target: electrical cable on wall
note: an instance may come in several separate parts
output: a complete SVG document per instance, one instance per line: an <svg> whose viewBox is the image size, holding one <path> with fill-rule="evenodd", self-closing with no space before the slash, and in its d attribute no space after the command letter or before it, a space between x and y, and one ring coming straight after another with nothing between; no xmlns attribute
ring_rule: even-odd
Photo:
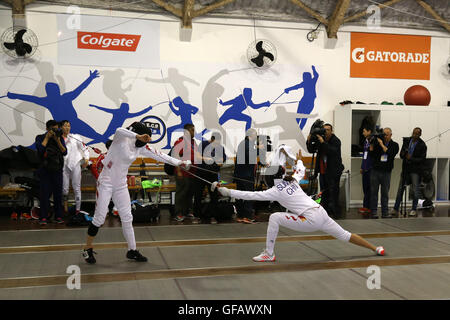
<svg viewBox="0 0 450 320"><path fill-rule="evenodd" d="M316 35L316 31L317 31L321 24L320 22L315 29L310 31L310 33L309 31L306 37L309 42L313 42L317 37Z"/></svg>

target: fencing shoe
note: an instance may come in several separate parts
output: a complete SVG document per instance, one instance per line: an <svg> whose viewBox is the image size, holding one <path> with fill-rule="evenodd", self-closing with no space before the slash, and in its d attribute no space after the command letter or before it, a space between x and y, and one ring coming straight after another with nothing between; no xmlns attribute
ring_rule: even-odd
<svg viewBox="0 0 450 320"><path fill-rule="evenodd" d="M95 264L96 262L96 260L94 256L94 252L96 255L96 251L95 253L92 248L88 248L90 249L84 250L82 252L83 257L87 263L91 264Z"/></svg>
<svg viewBox="0 0 450 320"><path fill-rule="evenodd" d="M382 256L386 255L385 254L385 251L383 247L381 246L380 246L376 248L376 251L377 255Z"/></svg>
<svg viewBox="0 0 450 320"><path fill-rule="evenodd" d="M261 254L252 258L253 261L258 262L274 262L276 259L275 255L270 255L264 250Z"/></svg>
<svg viewBox="0 0 450 320"><path fill-rule="evenodd" d="M127 253L126 257L129 259L131 259L135 260L139 262L147 262L147 258L142 255L138 250L129 250Z"/></svg>

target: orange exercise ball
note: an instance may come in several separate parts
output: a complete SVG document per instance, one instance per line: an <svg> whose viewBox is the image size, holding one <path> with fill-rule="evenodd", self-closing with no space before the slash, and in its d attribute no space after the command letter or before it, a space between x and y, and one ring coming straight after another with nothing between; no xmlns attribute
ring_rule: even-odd
<svg viewBox="0 0 450 320"><path fill-rule="evenodd" d="M430 102L431 98L431 94L427 88L421 85L414 85L407 89L404 95L404 101L405 105L413 105L428 106Z"/></svg>

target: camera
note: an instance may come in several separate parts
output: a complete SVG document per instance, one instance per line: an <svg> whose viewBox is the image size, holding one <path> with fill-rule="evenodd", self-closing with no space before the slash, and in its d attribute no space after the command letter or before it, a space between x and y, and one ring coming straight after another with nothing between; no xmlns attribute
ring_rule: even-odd
<svg viewBox="0 0 450 320"><path fill-rule="evenodd" d="M375 133L371 135L370 140L369 140L371 144L376 144L377 142L377 138L378 138L382 140L384 139L385 135L383 131L383 128L376 128L375 131Z"/></svg>
<svg viewBox="0 0 450 320"><path fill-rule="evenodd" d="M319 119L312 124L310 131L310 136L311 134L310 141L310 146L313 151L312 152L314 153L318 151L318 148L320 144L317 135L321 136L324 140L325 139L326 129L325 131L324 125L324 121L323 121Z"/></svg>
<svg viewBox="0 0 450 320"><path fill-rule="evenodd" d="M258 135L257 138L257 146L260 146L262 145L266 148L264 148L267 152L271 152L272 150L272 144L270 136L266 135Z"/></svg>
<svg viewBox="0 0 450 320"><path fill-rule="evenodd" d="M52 131L55 133L56 137L61 137L63 132L62 133L62 129L60 128L52 128Z"/></svg>

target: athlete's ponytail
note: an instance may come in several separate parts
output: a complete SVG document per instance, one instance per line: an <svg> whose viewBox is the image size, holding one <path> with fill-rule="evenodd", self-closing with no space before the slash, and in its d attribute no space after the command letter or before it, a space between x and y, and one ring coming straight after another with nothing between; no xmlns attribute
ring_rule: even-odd
<svg viewBox="0 0 450 320"><path fill-rule="evenodd" d="M296 179L291 175L284 175L286 176L282 179L285 181L290 182L292 182Z"/></svg>

